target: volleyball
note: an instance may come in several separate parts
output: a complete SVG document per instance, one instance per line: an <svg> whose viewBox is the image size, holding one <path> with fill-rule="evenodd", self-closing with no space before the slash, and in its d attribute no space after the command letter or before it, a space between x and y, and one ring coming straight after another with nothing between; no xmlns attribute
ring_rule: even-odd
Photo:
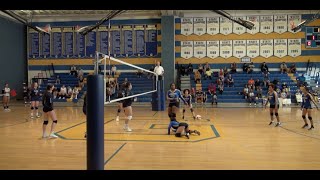
<svg viewBox="0 0 320 180"><path fill-rule="evenodd" d="M196 115L196 119L201 120L201 115Z"/></svg>

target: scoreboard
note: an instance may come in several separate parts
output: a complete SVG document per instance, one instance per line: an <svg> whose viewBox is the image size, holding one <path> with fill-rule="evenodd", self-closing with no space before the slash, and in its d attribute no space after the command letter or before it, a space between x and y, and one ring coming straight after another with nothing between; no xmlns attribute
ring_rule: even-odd
<svg viewBox="0 0 320 180"><path fill-rule="evenodd" d="M320 27L306 27L306 48L316 48L320 47Z"/></svg>

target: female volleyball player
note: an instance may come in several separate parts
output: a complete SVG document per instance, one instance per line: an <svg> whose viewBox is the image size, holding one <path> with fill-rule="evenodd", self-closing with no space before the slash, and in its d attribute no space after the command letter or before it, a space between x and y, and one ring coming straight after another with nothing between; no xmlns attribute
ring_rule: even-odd
<svg viewBox="0 0 320 180"><path fill-rule="evenodd" d="M267 102L266 101L265 108L269 101L270 105L270 112L271 122L269 124L270 126L273 122L273 115L275 115L277 120L276 127L280 125L281 124L279 118L278 110L279 108L279 104L277 92L274 90L275 86L274 84L270 84L269 87Z"/></svg>
<svg viewBox="0 0 320 180"><path fill-rule="evenodd" d="M187 123L183 122L179 122L174 119L174 120L171 121L168 127L168 135L170 135L170 130L173 130L175 132L175 136L177 137L181 137L182 133L184 132L186 137L189 139L189 135L192 133L194 133L200 135L200 132L196 130L191 130L189 129L189 125Z"/></svg>
<svg viewBox="0 0 320 180"><path fill-rule="evenodd" d="M57 123L57 118L55 112L53 108L53 97L52 92L54 88L54 86L52 85L48 85L46 89L46 91L43 95L42 100L44 116L43 129L43 133L42 137L45 138L47 137L46 133L46 129L48 122L49 117L51 118L53 122L52 121L51 129L49 137L52 138L56 138L58 137L54 134L54 130Z"/></svg>
<svg viewBox="0 0 320 180"><path fill-rule="evenodd" d="M310 120L311 127L307 130L312 130L314 127L312 117L312 112L311 101L313 102L317 109L318 109L317 103L315 101L313 97L308 91L308 90L305 86L301 86L300 89L303 93L302 100L303 98L303 101L301 107L302 113L302 117L305 123L305 125L301 128L305 128L308 127L308 124L306 120L306 115L308 115L308 119Z"/></svg>
<svg viewBox="0 0 320 180"><path fill-rule="evenodd" d="M184 96L183 94L183 97L187 103L184 107L183 110L183 115L182 119L184 119L185 109L185 108L189 108L193 116L194 121L196 118L192 105L192 97L190 93L189 89L185 89L183 92Z"/></svg>
<svg viewBox="0 0 320 180"><path fill-rule="evenodd" d="M3 101L4 111L10 111L8 104L9 104L10 98L10 89L8 83L5 83L5 88L3 90Z"/></svg>
<svg viewBox="0 0 320 180"><path fill-rule="evenodd" d="M125 131L130 132L133 130L131 128L130 130L129 124L128 126L130 120L132 119L132 106L131 108L132 102L136 99L134 98L127 98L129 99L124 99L123 102L123 107L126 118L124 127L123 128ZM127 82L124 90L124 97L127 97L132 95L132 91L131 93L132 88L132 84L129 82Z"/></svg>
<svg viewBox="0 0 320 180"><path fill-rule="evenodd" d="M183 104L187 104L187 103L183 97L182 98L181 91L177 89L174 83L173 82L170 86L170 88L167 93L167 99L169 100L168 115L170 119L171 120L176 118L176 113L179 107L180 99L185 103Z"/></svg>
<svg viewBox="0 0 320 180"><path fill-rule="evenodd" d="M34 81L33 86L31 90L30 97L31 95L31 118L34 118L34 112L36 113L36 117L39 118L40 116L38 111L39 101L41 100L41 96L40 91L38 87L38 83Z"/></svg>

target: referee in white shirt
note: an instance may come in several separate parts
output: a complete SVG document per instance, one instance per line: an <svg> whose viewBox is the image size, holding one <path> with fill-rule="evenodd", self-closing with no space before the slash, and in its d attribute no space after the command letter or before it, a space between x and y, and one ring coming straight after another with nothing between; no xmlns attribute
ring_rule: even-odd
<svg viewBox="0 0 320 180"><path fill-rule="evenodd" d="M162 66L160 65L160 61L157 61L157 64L155 68L154 67L154 71L158 76L158 80L162 80L163 74L164 74L164 70Z"/></svg>

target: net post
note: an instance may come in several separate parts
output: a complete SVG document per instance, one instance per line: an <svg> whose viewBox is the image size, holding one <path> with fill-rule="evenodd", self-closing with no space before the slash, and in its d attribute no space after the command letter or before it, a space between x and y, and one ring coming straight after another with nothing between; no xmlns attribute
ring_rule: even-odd
<svg viewBox="0 0 320 180"><path fill-rule="evenodd" d="M103 87L104 87L102 83L104 82L103 75L95 74L97 75L89 75L87 85L88 83L87 98L87 138L87 170L104 170L104 106L103 97L102 93L104 93Z"/></svg>

